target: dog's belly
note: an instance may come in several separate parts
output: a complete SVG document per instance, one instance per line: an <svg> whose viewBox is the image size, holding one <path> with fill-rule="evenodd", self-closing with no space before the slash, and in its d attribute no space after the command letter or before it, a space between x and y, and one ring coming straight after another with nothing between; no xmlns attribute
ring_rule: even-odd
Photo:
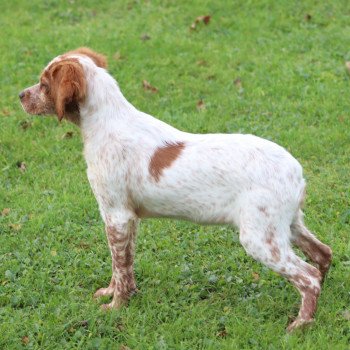
<svg viewBox="0 0 350 350"><path fill-rule="evenodd" d="M281 147L271 142L248 135L203 135L186 143L182 153L171 166L162 170L161 176L157 179L151 179L142 192L139 202L138 215L142 217L170 217L181 218L202 223L217 223L238 224L242 200L248 192L264 196L266 204L278 206L278 202L290 203L293 207L297 205L304 183L302 176L302 170L298 162L286 151Z"/></svg>
<svg viewBox="0 0 350 350"><path fill-rule="evenodd" d="M203 189L189 189L187 186L174 189L172 194L169 190L159 190L154 192L149 196L145 196L137 211L138 217L163 217L184 219L205 224L235 224L237 220L233 219L238 215L237 210L237 197L230 188L226 190L217 188L214 192L213 188Z"/></svg>

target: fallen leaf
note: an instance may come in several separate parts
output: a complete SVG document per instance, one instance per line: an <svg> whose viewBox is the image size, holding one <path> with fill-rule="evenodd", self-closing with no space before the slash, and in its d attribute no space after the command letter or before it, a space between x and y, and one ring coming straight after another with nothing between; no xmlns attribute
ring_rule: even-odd
<svg viewBox="0 0 350 350"><path fill-rule="evenodd" d="M310 21L312 18L313 17L309 14L306 14L304 17L304 18L306 21Z"/></svg>
<svg viewBox="0 0 350 350"><path fill-rule="evenodd" d="M340 123L344 123L344 119L345 120L344 116L339 116L339 118L338 119Z"/></svg>
<svg viewBox="0 0 350 350"><path fill-rule="evenodd" d="M20 127L24 130L25 130L31 127L32 125L32 123L30 121L24 120L20 122Z"/></svg>
<svg viewBox="0 0 350 350"><path fill-rule="evenodd" d="M219 337L226 337L228 334L226 330L227 329L224 329L220 331L217 333L218 338Z"/></svg>
<svg viewBox="0 0 350 350"><path fill-rule="evenodd" d="M260 275L258 273L254 272L253 271L252 276L254 281L258 281L260 279Z"/></svg>
<svg viewBox="0 0 350 350"><path fill-rule="evenodd" d="M241 77L240 79L239 77L235 79L234 82L235 86L239 87L237 88L242 88L242 84Z"/></svg>
<svg viewBox="0 0 350 350"><path fill-rule="evenodd" d="M350 61L347 61L345 64L346 67L348 71L349 74L350 72Z"/></svg>
<svg viewBox="0 0 350 350"><path fill-rule="evenodd" d="M65 133L62 137L62 139L71 139L73 137L74 133L73 131L69 131Z"/></svg>
<svg viewBox="0 0 350 350"><path fill-rule="evenodd" d="M120 350L131 350L128 346L124 345L121 345L119 349Z"/></svg>
<svg viewBox="0 0 350 350"><path fill-rule="evenodd" d="M116 326L117 330L121 332L125 330L125 328L123 324L122 323L118 323Z"/></svg>
<svg viewBox="0 0 350 350"><path fill-rule="evenodd" d="M24 345L27 345L29 342L30 341L28 336L23 336L21 340Z"/></svg>
<svg viewBox="0 0 350 350"><path fill-rule="evenodd" d="M143 41L147 41L151 39L151 38L148 34L145 34L141 35L140 39Z"/></svg>
<svg viewBox="0 0 350 350"><path fill-rule="evenodd" d="M198 110L204 110L206 107L204 102L201 98L197 103L196 106Z"/></svg>
<svg viewBox="0 0 350 350"><path fill-rule="evenodd" d="M349 320L350 320L350 311L348 310L346 310L342 312L342 315L344 319Z"/></svg>
<svg viewBox="0 0 350 350"><path fill-rule="evenodd" d="M158 91L158 89L151 85L148 81L144 80L143 79L142 85L143 83L143 88L146 90L150 91L154 93L157 93Z"/></svg>
<svg viewBox="0 0 350 350"><path fill-rule="evenodd" d="M120 61L124 59L124 55L123 57L119 51L115 53L113 57L115 59L113 60Z"/></svg>
<svg viewBox="0 0 350 350"><path fill-rule="evenodd" d="M20 230L22 226L21 224L9 224L9 227L15 231L17 232L20 231Z"/></svg>
<svg viewBox="0 0 350 350"><path fill-rule="evenodd" d="M207 61L203 60L200 60L195 63L199 66L207 66L208 65Z"/></svg>
<svg viewBox="0 0 350 350"><path fill-rule="evenodd" d="M27 167L25 162L18 161L16 164L19 169L21 172L25 172Z"/></svg>
<svg viewBox="0 0 350 350"><path fill-rule="evenodd" d="M202 22L206 25L210 22L211 16L209 15L205 15L207 16L201 16L197 17L193 23L191 24L190 29L192 30L196 29L197 24L201 22Z"/></svg>
<svg viewBox="0 0 350 350"><path fill-rule="evenodd" d="M4 108L3 110L2 108L1 114L4 116L10 116L11 113L10 112L8 109Z"/></svg>
<svg viewBox="0 0 350 350"><path fill-rule="evenodd" d="M10 208L4 208L1 213L2 216L6 216L9 215L10 211Z"/></svg>
<svg viewBox="0 0 350 350"><path fill-rule="evenodd" d="M84 328L88 328L89 322L88 324L88 320L83 320L78 323L79 326Z"/></svg>

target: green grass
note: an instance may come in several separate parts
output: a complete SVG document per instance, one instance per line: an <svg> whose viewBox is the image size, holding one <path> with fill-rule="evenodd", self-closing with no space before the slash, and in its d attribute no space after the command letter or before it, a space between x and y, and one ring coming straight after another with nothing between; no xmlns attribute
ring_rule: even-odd
<svg viewBox="0 0 350 350"><path fill-rule="evenodd" d="M7 215L0 216L0 349L139 349L348 349L350 345L350 187L349 183L350 163L350 81L343 64L350 59L350 3L346 1L274 1L260 0L238 1L65 1L13 0L0 3L0 69L1 88L0 111L0 211L9 207ZM97 288L108 284L110 276L110 257L97 206L86 177L79 129L66 122L59 124L55 118L31 117L22 112L17 95L23 88L35 83L44 65L56 55L84 45L108 55L110 73L116 77L125 95L135 106L181 129L193 132L233 132L252 133L275 141L290 150L303 166L308 183L308 194L305 213L307 225L334 250L334 261L321 294L315 325L287 336L284 328L297 313L300 298L288 283L247 256L238 241L237 233L226 227L199 226L180 221L152 220L142 222L137 246L136 273L140 293L131 300L129 307L116 312L103 313L91 296ZM207 27L201 22L193 32L188 29L196 17L208 14L213 17ZM145 79L160 90L156 95L143 90L141 82ZM197 110L196 105L201 98L205 104L205 110ZM26 162L26 172L19 171L18 162ZM150 40L140 40L143 34L150 35ZM63 136L69 131L73 132L71 139Z"/></svg>

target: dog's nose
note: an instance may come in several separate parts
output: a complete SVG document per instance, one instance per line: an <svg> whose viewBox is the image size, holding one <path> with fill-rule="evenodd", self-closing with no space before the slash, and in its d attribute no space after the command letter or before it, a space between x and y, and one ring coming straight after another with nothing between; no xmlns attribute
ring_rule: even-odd
<svg viewBox="0 0 350 350"><path fill-rule="evenodd" d="M22 100L25 95L25 92L23 91L21 92L20 92L18 96L19 96L20 100L21 98Z"/></svg>

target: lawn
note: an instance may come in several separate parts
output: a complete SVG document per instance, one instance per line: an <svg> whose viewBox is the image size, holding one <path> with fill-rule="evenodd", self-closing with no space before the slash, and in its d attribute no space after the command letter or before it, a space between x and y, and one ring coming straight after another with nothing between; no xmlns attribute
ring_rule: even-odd
<svg viewBox="0 0 350 350"><path fill-rule="evenodd" d="M227 1L107 1L1 0L0 9L0 71L1 87L0 110L0 349L331 349L350 349L350 177L350 80L344 64L350 59L350 1L275 1L271 0ZM117 79L124 94L135 106L183 130L194 132L251 133L275 141L289 150L303 165L308 188L305 212L307 226L334 250L334 259L321 295L315 323L307 329L287 335L284 328L297 313L300 299L295 289L280 277L248 257L239 243L237 232L229 227L196 225L186 222L153 219L142 222L138 240L135 269L140 292L121 311L103 312L92 296L96 289L108 284L110 276L110 256L97 205L87 181L79 128L53 118L27 116L18 102L18 93L25 87L34 84L45 64L58 54L80 46L88 46L107 55L111 74ZM209 23L200 22L191 30L190 25L201 15L211 15ZM143 80L158 88L157 93L144 89Z"/></svg>

